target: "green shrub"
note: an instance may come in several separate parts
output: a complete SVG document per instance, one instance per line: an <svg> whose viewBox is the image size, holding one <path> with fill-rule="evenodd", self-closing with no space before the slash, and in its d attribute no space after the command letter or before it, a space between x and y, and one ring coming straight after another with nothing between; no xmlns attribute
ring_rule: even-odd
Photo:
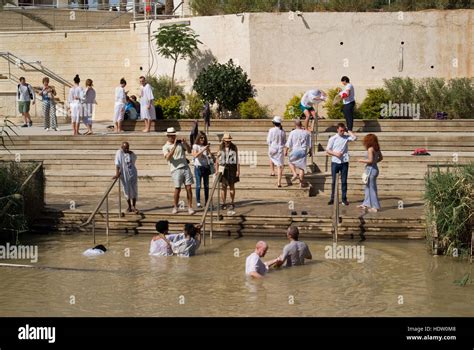
<svg viewBox="0 0 474 350"><path fill-rule="evenodd" d="M153 93L155 100L170 97L171 79L169 76L163 75L158 77L150 76L146 77L147 82L151 85ZM180 85L175 81L173 88L173 91L171 95L176 95L180 96L184 98L184 87Z"/></svg>
<svg viewBox="0 0 474 350"><path fill-rule="evenodd" d="M410 78L404 78L396 77L384 81L391 102L396 103L419 104L422 118L434 118L437 112L447 112L450 119L457 118L474 118L474 78L455 78L448 81L442 78L426 78L417 80Z"/></svg>
<svg viewBox="0 0 474 350"><path fill-rule="evenodd" d="M470 118L474 118L474 78L458 78L452 79L448 82L448 96L449 106L446 110L448 114L449 118L454 119L460 118L465 119Z"/></svg>
<svg viewBox="0 0 474 350"><path fill-rule="evenodd" d="M225 109L229 111L235 111L240 103L246 101L255 95L255 90L245 71L239 66L234 65L233 61L229 60L226 64L221 64L215 61L207 67L201 70L193 85L193 89L207 102L212 103L217 102L220 113Z"/></svg>
<svg viewBox="0 0 474 350"><path fill-rule="evenodd" d="M234 13L241 12L272 12L277 11L284 12L297 10L306 12L319 11L354 12L373 11L415 11L427 9L441 9L474 8L470 0L392 0L391 3L386 0L280 0L192 0L190 4L194 14L198 14L203 16Z"/></svg>
<svg viewBox="0 0 474 350"><path fill-rule="evenodd" d="M339 88L328 89L327 94L328 98L324 105L324 107L327 111L327 117L330 119L344 119L344 116L342 110L343 105L342 101L337 104L334 105L333 102L334 99L339 92Z"/></svg>
<svg viewBox="0 0 474 350"><path fill-rule="evenodd" d="M395 77L390 79L384 79L384 84L389 94L392 103L414 103L413 101L417 90L415 80L411 78L405 78Z"/></svg>
<svg viewBox="0 0 474 350"><path fill-rule="evenodd" d="M202 100L198 94L194 93L188 93L190 94L186 94L185 104L185 108L184 117L190 119L197 119L201 118L201 113L203 109L204 105L204 104Z"/></svg>
<svg viewBox="0 0 474 350"><path fill-rule="evenodd" d="M360 106L359 111L363 119L373 119L384 118L381 115L381 111L384 104L388 104L390 98L387 90L382 88L378 88L376 89L368 89L366 97Z"/></svg>
<svg viewBox="0 0 474 350"><path fill-rule="evenodd" d="M183 117L181 113L181 107L182 97L178 95L174 95L167 98L161 98L156 101L155 104L161 106L163 110L163 114L165 119L179 119Z"/></svg>
<svg viewBox="0 0 474 350"><path fill-rule="evenodd" d="M300 104L303 94L299 94L301 95L294 95L288 102L285 109L284 115L284 119L288 119L289 120L293 119L297 119L301 116L302 112L300 108Z"/></svg>
<svg viewBox="0 0 474 350"><path fill-rule="evenodd" d="M425 198L427 202L427 212L426 219L428 228L434 227L438 233L439 241L439 248L446 254L453 254L455 247L459 251L466 251L471 239L471 225L474 214L474 163L471 163L465 167L454 167L447 171L437 171L425 179ZM431 235L432 233L429 228L428 233L428 238L432 239Z"/></svg>
<svg viewBox="0 0 474 350"><path fill-rule="evenodd" d="M268 117L269 111L267 107L261 105L253 98L249 98L248 100L239 104L238 111L239 114L242 119L263 119Z"/></svg>

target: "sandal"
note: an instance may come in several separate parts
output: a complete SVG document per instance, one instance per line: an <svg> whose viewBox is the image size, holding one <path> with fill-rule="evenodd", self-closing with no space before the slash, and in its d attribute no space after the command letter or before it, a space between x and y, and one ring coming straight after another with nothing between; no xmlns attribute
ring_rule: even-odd
<svg viewBox="0 0 474 350"><path fill-rule="evenodd" d="M275 173L271 173L270 176L274 177L275 175Z"/></svg>
<svg viewBox="0 0 474 350"><path fill-rule="evenodd" d="M133 212L132 211L132 208L128 208L127 211L129 213Z"/></svg>
<svg viewBox="0 0 474 350"><path fill-rule="evenodd" d="M140 211L137 209L135 207L132 211L137 215L140 214Z"/></svg>

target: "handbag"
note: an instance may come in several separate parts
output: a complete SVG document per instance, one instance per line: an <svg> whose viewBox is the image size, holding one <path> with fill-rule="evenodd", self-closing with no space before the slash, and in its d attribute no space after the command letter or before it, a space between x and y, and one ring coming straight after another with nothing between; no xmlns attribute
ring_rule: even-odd
<svg viewBox="0 0 474 350"><path fill-rule="evenodd" d="M367 184L369 180L370 175L370 171L365 170L362 175L362 182L365 184Z"/></svg>
<svg viewBox="0 0 474 350"><path fill-rule="evenodd" d="M215 166L214 161L212 157L213 156L206 155L207 160L208 162L209 174L211 175L215 174Z"/></svg>

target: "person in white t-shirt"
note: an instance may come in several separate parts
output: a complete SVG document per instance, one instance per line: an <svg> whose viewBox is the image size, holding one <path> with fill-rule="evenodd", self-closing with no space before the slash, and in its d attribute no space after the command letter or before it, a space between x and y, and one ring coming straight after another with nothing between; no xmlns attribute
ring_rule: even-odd
<svg viewBox="0 0 474 350"><path fill-rule="evenodd" d="M83 252L83 255L89 257L93 257L102 255L108 250L102 245L98 245L93 248L90 248Z"/></svg>
<svg viewBox="0 0 474 350"><path fill-rule="evenodd" d="M157 222L155 227L158 233L157 235L153 237L150 243L149 254L151 256L172 256L173 254L172 245L168 238L169 228L169 223L167 220L163 220Z"/></svg>
<svg viewBox="0 0 474 350"><path fill-rule="evenodd" d="M301 100L300 104L300 108L305 116L304 129L311 131L309 127L309 122L310 118L317 119L317 107L319 103L324 101L328 98L325 92L319 89L313 89L305 92ZM316 109L314 108L316 105Z"/></svg>
<svg viewBox="0 0 474 350"><path fill-rule="evenodd" d="M30 104L35 104L35 93L31 85L27 83L25 77L20 77L19 82L17 89L17 100L19 108L19 112L21 113L23 117L24 123L21 127L32 127L32 122L31 117L29 113L30 108Z"/></svg>
<svg viewBox="0 0 474 350"><path fill-rule="evenodd" d="M201 178L204 186L204 192L205 198L204 207L208 201L209 195L209 178L211 174L211 166L214 162L213 163L213 158L206 134L200 130L196 138L195 143L192 147L192 155L194 159L194 171L196 182L196 197L197 207L201 209L201 198L200 194L201 190Z"/></svg>
<svg viewBox="0 0 474 350"><path fill-rule="evenodd" d="M267 273L269 268L278 262L278 259L275 259L269 262L265 263L260 259L264 257L268 250L268 244L263 241L257 242L255 251L246 258L246 265L245 274L250 277L257 278L262 278Z"/></svg>
<svg viewBox="0 0 474 350"><path fill-rule="evenodd" d="M331 191L331 198L327 205L332 205L334 202L334 197L336 181L336 175L339 171L341 175L342 205L346 206L350 205L347 199L347 180L349 168L349 154L348 143L356 140L357 136L352 131L348 131L348 136L346 133L346 127L344 123L337 123L337 133L328 140L326 151L328 155L332 156L331 163L332 184Z"/></svg>
<svg viewBox="0 0 474 350"><path fill-rule="evenodd" d="M350 83L350 79L346 76L341 77L341 82L343 86L339 93L340 98L343 100L343 112L346 122L348 131L352 131L353 129L354 110L355 106L355 93L353 85Z"/></svg>

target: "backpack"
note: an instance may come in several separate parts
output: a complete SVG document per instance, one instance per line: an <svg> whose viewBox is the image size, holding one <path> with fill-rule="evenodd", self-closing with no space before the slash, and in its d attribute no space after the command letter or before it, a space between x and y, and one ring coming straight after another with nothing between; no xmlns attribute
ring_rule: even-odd
<svg viewBox="0 0 474 350"><path fill-rule="evenodd" d="M30 100L33 100L34 98L32 91L31 85L29 84L27 84L27 89L29 93ZM20 99L20 88L21 84L18 84L17 88L18 100Z"/></svg>

